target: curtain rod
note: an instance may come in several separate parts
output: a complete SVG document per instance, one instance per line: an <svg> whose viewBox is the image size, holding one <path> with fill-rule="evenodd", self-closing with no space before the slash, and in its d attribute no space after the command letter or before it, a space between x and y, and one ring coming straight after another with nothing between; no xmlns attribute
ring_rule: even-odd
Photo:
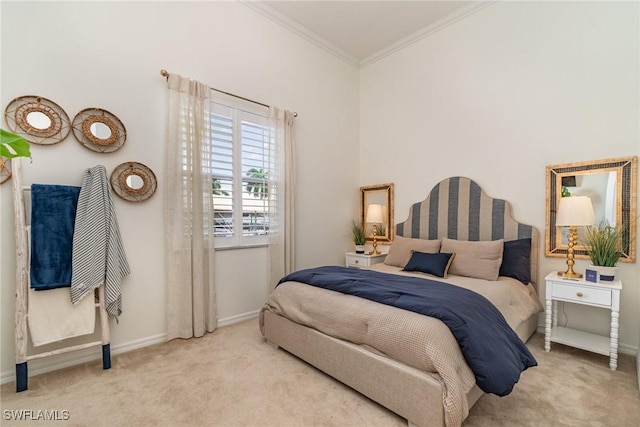
<svg viewBox="0 0 640 427"><path fill-rule="evenodd" d="M213 88L210 89L230 96L250 102L259 105L269 108L270 106L266 104L247 98L228 92L221 90ZM159 72L163 76L168 80L170 73L163 69ZM298 117L298 113L297 112L293 112L293 117Z"/></svg>

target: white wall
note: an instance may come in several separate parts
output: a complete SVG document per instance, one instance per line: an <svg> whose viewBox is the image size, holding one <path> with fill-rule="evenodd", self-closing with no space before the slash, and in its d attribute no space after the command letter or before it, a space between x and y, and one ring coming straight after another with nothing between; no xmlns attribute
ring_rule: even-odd
<svg viewBox="0 0 640 427"><path fill-rule="evenodd" d="M395 182L396 223L407 218L409 204L423 199L434 184L449 176L463 175L476 180L490 196L504 198L512 202L516 219L536 226L544 240L545 220L545 165L636 155L640 154L640 87L639 4L635 2L500 2L492 5L360 71L360 181L362 185L380 182ZM632 354L638 345L640 287L638 264L621 264L619 274L624 283L620 319L620 349ZM566 311L570 324L603 333L608 332L608 314L605 310L573 309L568 305ZM565 267L563 258L545 258L541 247L540 276ZM588 261L577 261L576 268L583 271Z"/></svg>
<svg viewBox="0 0 640 427"><path fill-rule="evenodd" d="M101 163L110 171L124 161L139 161L154 170L159 180L158 192L149 200L138 204L116 199L116 209L132 273L123 283L123 314L118 325L112 322L112 348L130 348L162 339L165 330L164 309L163 178L166 84L159 70L164 69L200 80L217 88L298 112L296 127L298 180L297 251L298 267L343 262L343 253L350 248L348 235L350 220L357 216L357 153L358 75L356 69L237 2L1 2L1 103L3 109L13 98L24 95L39 95L53 100L66 110L71 120L83 107L101 107L117 115L128 129L126 146L112 154L98 154L83 147L71 136L56 146L33 146L33 163L25 165L24 181L79 185L83 170ZM265 248L217 252L218 307L220 319L230 321L258 311L266 297L267 289ZM13 304L15 259L10 181L0 187L1 214L1 264L0 366L3 382L13 375L14 357ZM37 372L43 361L30 362L30 372ZM317 203L317 200L331 200L331 204Z"/></svg>

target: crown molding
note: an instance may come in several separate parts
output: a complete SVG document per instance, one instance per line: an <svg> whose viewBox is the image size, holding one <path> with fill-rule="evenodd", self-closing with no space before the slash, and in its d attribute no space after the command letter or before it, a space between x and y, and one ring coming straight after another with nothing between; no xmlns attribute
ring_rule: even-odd
<svg viewBox="0 0 640 427"><path fill-rule="evenodd" d="M474 0L468 5L450 13L440 19L383 49L360 60L340 48L282 13L261 1L251 0L237 0L242 4L266 17L271 20L351 65L359 69L372 64L455 23L499 1L500 0Z"/></svg>
<svg viewBox="0 0 640 427"><path fill-rule="evenodd" d="M359 61L358 67L362 68L380 60L445 28L485 8L498 2L498 0L492 0L488 1L480 0L474 0L468 5L448 14L431 24L379 51L366 57Z"/></svg>
<svg viewBox="0 0 640 427"><path fill-rule="evenodd" d="M268 18L274 22L282 26L310 42L332 54L351 65L358 68L360 66L358 59L338 47L334 44L316 34L292 19L261 1L249 0L237 0L242 4Z"/></svg>

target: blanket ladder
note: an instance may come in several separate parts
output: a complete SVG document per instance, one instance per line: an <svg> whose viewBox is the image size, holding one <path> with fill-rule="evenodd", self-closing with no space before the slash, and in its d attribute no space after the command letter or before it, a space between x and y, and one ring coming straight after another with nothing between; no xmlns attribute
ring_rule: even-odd
<svg viewBox="0 0 640 427"><path fill-rule="evenodd" d="M16 238L16 282L15 305L15 346L16 368L16 392L26 391L28 387L28 373L27 362L33 360L66 353L100 345L102 346L103 369L111 369L109 321L105 306L104 286L100 286L97 290L97 297L95 305L99 312L101 328L101 340L72 346L65 347L50 351L29 355L27 351L28 343L28 329L27 325L28 313L29 260L30 255L28 238L29 220L25 203L25 192L30 192L30 187L22 185L22 178L21 161L18 157L11 160L13 184L14 216Z"/></svg>

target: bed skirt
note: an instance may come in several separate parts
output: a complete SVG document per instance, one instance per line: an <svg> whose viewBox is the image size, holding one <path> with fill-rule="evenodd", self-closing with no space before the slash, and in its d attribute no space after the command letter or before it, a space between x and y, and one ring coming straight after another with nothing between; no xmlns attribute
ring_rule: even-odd
<svg viewBox="0 0 640 427"><path fill-rule="evenodd" d="M362 347L349 342L331 337L311 328L296 323L269 311L264 311L263 335L273 345L284 349L406 419L410 426L429 427L440 427L445 425L442 397L443 391L437 375L427 373L370 351ZM524 342L536 331L538 315L534 315L515 329ZM469 409L484 393L475 385L467 396Z"/></svg>

